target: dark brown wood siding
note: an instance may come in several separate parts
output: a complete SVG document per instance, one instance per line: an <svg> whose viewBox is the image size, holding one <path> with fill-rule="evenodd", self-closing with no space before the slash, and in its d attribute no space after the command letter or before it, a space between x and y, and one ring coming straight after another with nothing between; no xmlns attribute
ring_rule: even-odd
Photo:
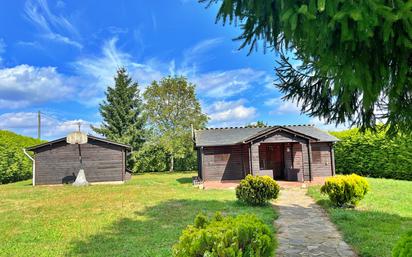
<svg viewBox="0 0 412 257"><path fill-rule="evenodd" d="M285 180L292 181L303 181L304 179L303 168L304 168L303 161L302 148L302 144L300 143L290 143L285 145L284 151L285 167Z"/></svg>
<svg viewBox="0 0 412 257"><path fill-rule="evenodd" d="M312 154L312 163L311 161L312 168L311 170L312 174L312 178L332 176L332 163L331 150L330 143L313 143L311 144Z"/></svg>
<svg viewBox="0 0 412 257"><path fill-rule="evenodd" d="M245 145L242 145L242 156L243 166L244 176L248 175L246 174L251 174L251 172L249 160L249 147L251 147L247 144L243 144Z"/></svg>
<svg viewBox="0 0 412 257"><path fill-rule="evenodd" d="M70 182L74 179L80 169L79 154L79 150L78 145L71 145L64 142L60 142L52 145L43 147L35 150L36 172L36 184L40 185L45 184L58 184ZM81 145L81 151L86 178L90 182L121 181L125 179L125 153L124 148L103 142L92 140L85 144Z"/></svg>
<svg viewBox="0 0 412 257"><path fill-rule="evenodd" d="M235 145L233 146L222 146L204 147L203 152L203 159L202 176L203 180L238 180L243 179L245 175L246 167L248 167L248 162L244 158L249 156L245 152L247 149L247 147L240 145Z"/></svg>

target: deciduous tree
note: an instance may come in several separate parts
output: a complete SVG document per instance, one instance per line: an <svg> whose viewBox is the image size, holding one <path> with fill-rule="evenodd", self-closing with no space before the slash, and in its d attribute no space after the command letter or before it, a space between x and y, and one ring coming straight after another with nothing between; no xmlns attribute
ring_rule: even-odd
<svg viewBox="0 0 412 257"><path fill-rule="evenodd" d="M170 155L170 171L174 171L174 158L182 158L187 155L190 151L193 151L193 145L191 131L191 125L195 129L204 127L208 119L206 115L202 113L200 104L195 93L195 85L188 82L186 78L182 77L166 77L158 82L154 81L146 90L144 94L145 102L145 109L147 113L150 125L156 136L155 141L163 147Z"/></svg>

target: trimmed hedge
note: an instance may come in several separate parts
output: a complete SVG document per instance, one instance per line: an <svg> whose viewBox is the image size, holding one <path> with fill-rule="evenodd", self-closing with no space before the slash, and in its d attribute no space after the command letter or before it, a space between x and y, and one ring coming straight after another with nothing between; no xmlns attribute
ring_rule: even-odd
<svg viewBox="0 0 412 257"><path fill-rule="evenodd" d="M363 199L365 195L369 190L369 184L366 179L356 174L350 175L338 175L334 177L328 178L325 183L321 188L321 193L326 194L330 197L329 198L334 205L339 207L350 206L355 206Z"/></svg>
<svg viewBox="0 0 412 257"><path fill-rule="evenodd" d="M392 256L395 257L412 257L412 231L409 231L406 235L402 236L396 244L394 248L393 247Z"/></svg>
<svg viewBox="0 0 412 257"><path fill-rule="evenodd" d="M267 176L257 176L247 175L245 179L241 180L240 184L236 187L236 196L239 200L252 205L262 205L266 204L269 200L276 199L278 196L280 188L278 184L271 177Z"/></svg>
<svg viewBox="0 0 412 257"><path fill-rule="evenodd" d="M273 256L274 246L274 239L273 234L269 227L254 215L240 215L235 217L231 216L223 217L218 211L212 219L209 219L201 213L195 219L195 224L187 227L183 232L178 243L173 246L173 256L178 257L196 257L200 256L217 257L269 257Z"/></svg>
<svg viewBox="0 0 412 257"><path fill-rule="evenodd" d="M44 142L33 138L29 137L22 136L9 131L4 130L0 130L0 184L10 183L27 179L31 178L32 163L27 156L24 155L22 148L35 145Z"/></svg>
<svg viewBox="0 0 412 257"><path fill-rule="evenodd" d="M347 174L355 173L363 176L367 176L379 178L388 178L406 180L412 180L412 136L397 136L392 138L386 135L384 130L376 133L369 132L361 133L356 128L340 132L330 132L342 141L337 142L334 148L335 152L336 173Z"/></svg>

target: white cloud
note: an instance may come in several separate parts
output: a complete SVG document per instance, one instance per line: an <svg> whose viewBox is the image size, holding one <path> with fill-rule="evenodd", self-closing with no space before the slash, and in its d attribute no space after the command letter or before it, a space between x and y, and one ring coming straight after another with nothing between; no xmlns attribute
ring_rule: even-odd
<svg viewBox="0 0 412 257"><path fill-rule="evenodd" d="M252 121L256 115L256 108L250 107L245 106L245 100L241 99L236 101L217 101L210 105L205 107L205 112L209 115L210 119L209 124L211 126L219 126L217 127L226 126L242 126Z"/></svg>
<svg viewBox="0 0 412 257"><path fill-rule="evenodd" d="M85 81L86 86L80 93L80 98L89 97L95 98L89 101L89 103L95 104L103 98L103 93L107 87L113 85L114 81L113 79L118 68L125 67L134 80L138 81L139 85L143 88L149 84L154 80L160 80L166 73L167 68L165 64L158 62L154 59L149 60L145 63L139 63L134 61L131 55L117 48L116 44L118 40L117 37L114 37L104 43L102 49L102 54L99 56L86 57L78 59L73 65L78 75L82 77Z"/></svg>
<svg viewBox="0 0 412 257"><path fill-rule="evenodd" d="M210 55L208 56L205 55L208 51L220 44L223 41L222 38L211 38L213 39L208 39L201 41L193 46L194 47L189 48L183 52L183 58L182 65L181 65L183 70L189 70L192 72L196 72L197 66L202 63L206 61L210 60Z"/></svg>
<svg viewBox="0 0 412 257"><path fill-rule="evenodd" d="M128 28L113 26L109 26L107 29L107 31L113 34L125 34L129 32L129 29Z"/></svg>
<svg viewBox="0 0 412 257"><path fill-rule="evenodd" d="M155 31L157 31L157 19L154 13L151 13L152 24L154 32Z"/></svg>
<svg viewBox="0 0 412 257"><path fill-rule="evenodd" d="M66 3L64 1L58 0L56 3L56 8L60 8L61 9L66 7Z"/></svg>
<svg viewBox="0 0 412 257"><path fill-rule="evenodd" d="M277 89L274 84L274 78L272 76L268 75L266 75L264 81L266 90L267 89L273 91L277 91Z"/></svg>
<svg viewBox="0 0 412 257"><path fill-rule="evenodd" d="M300 103L294 102L295 101L284 100L280 97L275 97L277 98L271 98L266 100L264 103L266 106L274 108L275 109L269 112L271 114L300 114L301 112L301 107Z"/></svg>
<svg viewBox="0 0 412 257"><path fill-rule="evenodd" d="M252 84L261 84L265 76L265 72L256 70L249 68L245 68L239 69L217 72L213 72L201 74L193 78L194 83L196 84L199 91L205 96L216 98L224 98L236 95L250 88Z"/></svg>
<svg viewBox="0 0 412 257"><path fill-rule="evenodd" d="M52 13L48 5L47 0L28 0L25 4L24 13L25 11L25 17L38 28L44 38L55 41L63 43L79 48L83 47L81 43L72 38L79 38L79 34L76 29L67 18L62 15L56 15Z"/></svg>
<svg viewBox="0 0 412 257"><path fill-rule="evenodd" d="M118 38L114 37L103 43L102 50L101 55L95 56L88 56L78 59L73 65L78 75L86 80L88 86L84 88L80 94L81 98L87 97L95 99L89 99L88 103L93 105L100 101L107 86L113 85L113 78L118 67L125 67L133 79L137 81L143 90L148 85L154 80L159 80L163 77L169 75L182 75L187 76L189 80L197 85L197 90L203 97L220 98L224 98L236 95L250 88L252 84L264 85L267 81L267 75L264 71L260 71L248 68L200 73L197 70L199 64L206 59L205 53L213 47L220 43L222 39L216 38L202 41L187 50L183 54L183 61L177 64L175 60L164 61L154 58L139 62L135 61L131 55L118 47Z"/></svg>
<svg viewBox="0 0 412 257"><path fill-rule="evenodd" d="M14 67L0 70L0 107L11 108L17 108L26 107L34 103L40 103L48 101L63 100L70 98L88 106L96 106L104 97L105 90L114 84L114 77L118 68L125 67L133 79L138 82L142 90L154 80L159 80L166 75L182 75L183 71L189 80L197 85L197 91L201 97L205 97L222 99L236 95L248 89L253 84L259 83L263 84L267 76L265 72L247 68L223 71L216 71L196 74L195 70L182 68L182 65L176 64L175 60L165 61L152 58L139 63L129 54L117 46L118 38L114 37L103 43L100 55L90 56L83 56L71 64L74 70L74 76L66 76L59 73L55 67L35 67L28 65L21 65ZM196 66L197 58L193 57L203 54L208 49L219 42L219 39L203 40L185 52L186 63L193 62L192 66Z"/></svg>
<svg viewBox="0 0 412 257"><path fill-rule="evenodd" d="M72 79L65 77L57 72L57 69L53 67L35 67L27 65L20 65L10 68L0 69L0 108L22 108L34 103L40 103L52 100L61 100L66 98L73 93L73 88L70 84Z"/></svg>
<svg viewBox="0 0 412 257"><path fill-rule="evenodd" d="M5 51L6 45L3 39L4 38L0 38L0 65L2 64L3 60L2 55Z"/></svg>
<svg viewBox="0 0 412 257"><path fill-rule="evenodd" d="M50 140L65 136L69 133L77 130L79 121L82 124L81 129L84 133L94 134L89 125L98 125L81 119L76 120L72 120L62 121L53 117L48 115L46 116L43 115L41 121L41 138ZM37 137L37 113L33 112L15 112L13 113L5 113L0 116L0 129L5 130L11 130L24 135L35 137Z"/></svg>

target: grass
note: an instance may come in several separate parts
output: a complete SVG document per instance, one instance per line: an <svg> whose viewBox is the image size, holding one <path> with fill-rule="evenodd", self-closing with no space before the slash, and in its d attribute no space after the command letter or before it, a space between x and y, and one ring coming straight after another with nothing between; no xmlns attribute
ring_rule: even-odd
<svg viewBox="0 0 412 257"><path fill-rule="evenodd" d="M382 257L391 256L391 251L394 245L401 235L412 229L412 182L386 179L376 179L368 178L371 188L371 190L355 209L341 209L331 207L331 203L326 196L320 194L319 190L319 186L310 187L308 193L323 207L327 210L330 215L331 219L342 233L345 241L352 245L359 254L364 257L377 256Z"/></svg>
<svg viewBox="0 0 412 257"><path fill-rule="evenodd" d="M171 256L171 247L178 239L181 232L187 225L192 223L196 214L201 211L211 215L216 211L220 211L224 214L254 213L265 221L271 227L276 214L272 207L248 207L236 201L234 190L202 190L192 187L191 180L192 173L153 173L134 176L132 180L123 185L99 185L82 188L77 188L70 186L46 186L32 187L29 181L0 186L0 256L156 256Z"/></svg>

